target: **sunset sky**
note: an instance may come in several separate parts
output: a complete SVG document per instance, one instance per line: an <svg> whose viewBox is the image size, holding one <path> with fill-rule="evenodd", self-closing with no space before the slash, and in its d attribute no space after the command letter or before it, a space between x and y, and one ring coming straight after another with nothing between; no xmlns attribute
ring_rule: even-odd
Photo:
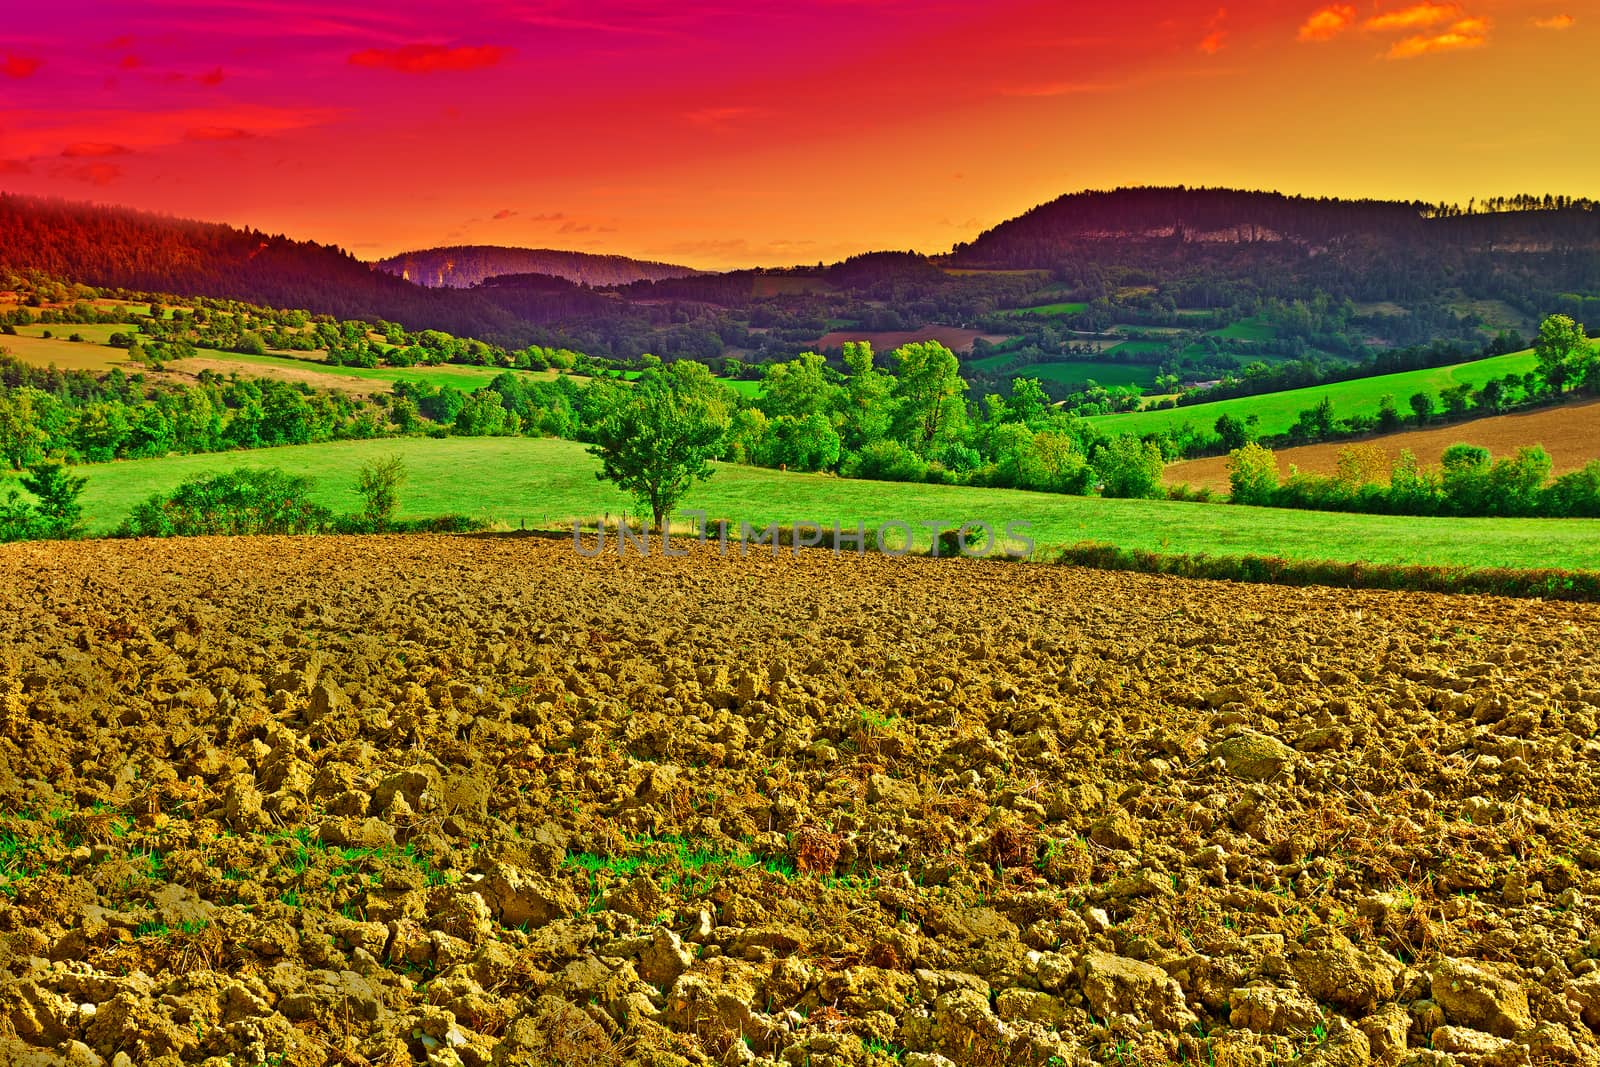
<svg viewBox="0 0 1600 1067"><path fill-rule="evenodd" d="M1125 0L1109 2L830 0L647 3L624 0L394 0L359 4L294 0L59 2L11 6L0 26L0 189L123 204L341 244L364 259L437 244L486 243L609 251L712 268L816 262L883 247L938 252L1063 191L1127 184L1230 185L1310 194L1444 199L1531 191L1600 197L1600 4L1593 0L1464 0L1458 3L1308 3L1301 0Z"/></svg>

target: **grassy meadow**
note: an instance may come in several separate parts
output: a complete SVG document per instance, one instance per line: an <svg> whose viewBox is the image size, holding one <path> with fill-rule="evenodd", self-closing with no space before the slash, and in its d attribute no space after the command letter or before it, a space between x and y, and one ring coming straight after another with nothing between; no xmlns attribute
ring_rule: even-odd
<svg viewBox="0 0 1600 1067"><path fill-rule="evenodd" d="M367 392L386 391L399 381L443 387L447 385L469 392L487 385L506 368L450 364L430 366L368 368L330 365L313 360L271 355L258 356L200 349L193 360L173 360L166 364L167 369L183 373L197 373L202 367L237 372L240 376L286 374L317 388ZM535 380L553 380L558 374L554 371L514 370L515 374Z"/></svg>
<svg viewBox="0 0 1600 1067"><path fill-rule="evenodd" d="M1057 302L1028 307L1009 309L998 312L1003 317L1017 317L1026 315L1048 317L1062 317L1080 314L1087 309L1087 304L1080 302Z"/></svg>
<svg viewBox="0 0 1600 1067"><path fill-rule="evenodd" d="M1537 368L1533 352L1527 351L1437 368L1411 371L1157 411L1143 411L1092 417L1091 421L1108 434L1132 433L1138 435L1177 428L1187 422L1209 433L1217 418L1227 413L1243 420L1253 414L1259 418L1258 432L1265 435L1286 432L1296 421L1300 411L1315 407L1325 396L1333 402L1337 418L1360 414L1376 415L1383 396L1390 395L1401 415L1410 415L1409 397L1418 392L1434 394L1461 383L1476 387L1507 374L1524 374Z"/></svg>
<svg viewBox="0 0 1600 1067"><path fill-rule="evenodd" d="M1401 518L1161 501L1124 501L991 489L860 481L723 464L709 481L694 488L684 506L752 524L804 521L877 524L887 520L986 520L1001 530L1010 521L1031 522L1031 535L1040 546L1094 541L1167 553L1250 554L1427 565L1600 568L1600 543L1589 520ZM458 511L515 527L557 526L570 518L621 514L630 506L624 496L594 476L599 464L579 443L549 439L495 438L417 438L335 443L89 465L77 469L89 479L83 503L92 532L109 532L139 501L192 475L244 466L275 466L316 479L315 500L339 511L355 511L360 505L353 488L357 468L378 457L401 455L411 472L402 492L401 515L419 517Z"/></svg>

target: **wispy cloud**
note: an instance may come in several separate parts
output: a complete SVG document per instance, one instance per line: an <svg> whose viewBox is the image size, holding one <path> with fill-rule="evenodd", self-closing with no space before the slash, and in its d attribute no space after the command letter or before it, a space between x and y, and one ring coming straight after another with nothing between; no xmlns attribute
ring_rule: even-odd
<svg viewBox="0 0 1600 1067"><path fill-rule="evenodd" d="M492 218L495 220L501 221L510 219L518 214L515 210L509 209L502 209L493 213Z"/></svg>
<svg viewBox="0 0 1600 1067"><path fill-rule="evenodd" d="M1552 30L1566 30L1576 25L1576 20L1572 15L1564 13L1546 17L1532 19L1532 23L1536 28Z"/></svg>
<svg viewBox="0 0 1600 1067"><path fill-rule="evenodd" d="M99 142L78 142L67 145L60 153L63 158L95 158L116 156L129 154L131 150L126 146L118 144Z"/></svg>
<svg viewBox="0 0 1600 1067"><path fill-rule="evenodd" d="M1063 81L1056 82L1003 86L998 89L1001 95L1019 97L1054 97L1080 94L1108 92L1123 88L1124 84L1105 81L1094 82L1086 81L1075 82Z"/></svg>
<svg viewBox="0 0 1600 1067"><path fill-rule="evenodd" d="M1223 26L1228 14L1226 7L1219 7L1215 13L1207 20L1205 28L1206 32L1196 47L1199 51L1208 55L1214 55L1221 51L1226 45L1227 31Z"/></svg>
<svg viewBox="0 0 1600 1067"><path fill-rule="evenodd" d="M1386 55L1391 59L1408 59L1434 53L1479 48L1487 44L1490 25L1488 18L1474 17L1457 21L1441 33L1416 35L1399 40L1392 45Z"/></svg>
<svg viewBox="0 0 1600 1067"><path fill-rule="evenodd" d="M470 46L448 46L425 44L409 44L393 48L371 48L352 53L348 59L350 65L369 68L386 69L412 74L429 74L443 72L464 72L492 67L499 64L512 53L512 49L496 45Z"/></svg>
<svg viewBox="0 0 1600 1067"><path fill-rule="evenodd" d="M1316 11L1309 16L1299 29L1297 39L1302 42L1320 42L1330 40L1342 33L1354 23L1357 17L1357 13L1354 7L1348 4L1333 4Z"/></svg>
<svg viewBox="0 0 1600 1067"><path fill-rule="evenodd" d="M1460 17L1461 12L1458 5L1451 3L1436 3L1431 0L1422 0L1422 2L1406 7L1383 12L1367 19L1363 25L1368 31L1403 31L1427 28Z"/></svg>
<svg viewBox="0 0 1600 1067"><path fill-rule="evenodd" d="M188 128L184 134L184 139L193 142L215 142L244 140L254 138L254 134L247 130L239 127L205 126Z"/></svg>
<svg viewBox="0 0 1600 1067"><path fill-rule="evenodd" d="M683 113L683 118L692 124L715 130L723 130L750 120L762 117L768 114L764 109L746 106L721 106L698 109Z"/></svg>

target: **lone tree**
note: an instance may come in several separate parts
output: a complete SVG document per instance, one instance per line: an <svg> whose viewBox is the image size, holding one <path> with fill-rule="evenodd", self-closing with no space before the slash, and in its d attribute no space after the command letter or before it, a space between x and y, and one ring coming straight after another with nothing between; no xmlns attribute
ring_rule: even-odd
<svg viewBox="0 0 1600 1067"><path fill-rule="evenodd" d="M1570 383L1583 381L1595 356L1583 325L1564 314L1555 314L1545 318L1541 324L1534 348L1540 374L1554 393L1561 394Z"/></svg>
<svg viewBox="0 0 1600 1067"><path fill-rule="evenodd" d="M618 387L606 400L589 452L601 459L603 467L596 477L616 484L650 512L655 528L662 529L665 518L695 482L706 479L713 473L709 461L719 453L730 419L720 388L702 364L681 361L665 371L647 370L630 389Z"/></svg>

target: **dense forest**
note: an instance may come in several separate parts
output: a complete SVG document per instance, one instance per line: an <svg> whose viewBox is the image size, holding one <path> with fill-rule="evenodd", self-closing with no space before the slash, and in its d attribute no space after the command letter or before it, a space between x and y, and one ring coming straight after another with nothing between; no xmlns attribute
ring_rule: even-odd
<svg viewBox="0 0 1600 1067"><path fill-rule="evenodd" d="M469 288L497 276L540 273L591 287L622 285L641 280L656 280L693 275L701 272L687 267L608 254L498 246L474 245L431 248L404 253L375 262L379 269L425 287Z"/></svg>

